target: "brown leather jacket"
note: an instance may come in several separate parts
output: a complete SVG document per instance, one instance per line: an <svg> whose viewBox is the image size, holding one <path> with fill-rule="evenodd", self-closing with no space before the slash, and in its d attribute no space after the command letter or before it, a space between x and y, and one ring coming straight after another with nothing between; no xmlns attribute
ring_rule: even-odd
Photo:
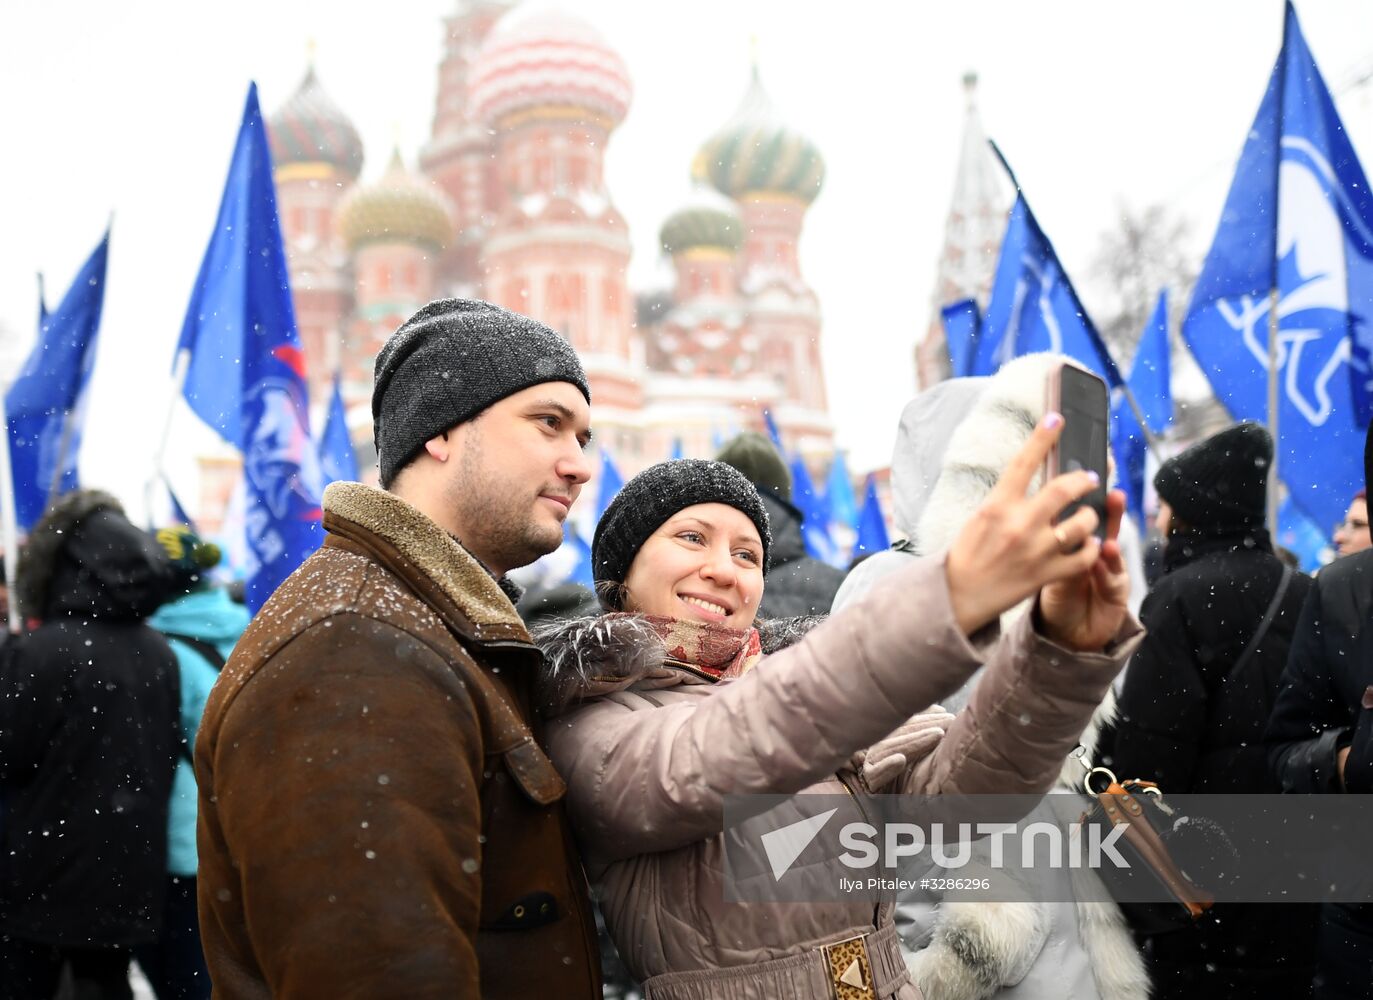
<svg viewBox="0 0 1373 1000"><path fill-rule="evenodd" d="M565 786L530 731L529 692L540 657L507 597L479 563L424 515L389 493L356 484L336 483L324 494L326 541L260 610L223 671L206 707L194 754L199 788L199 901L203 944L218 999L276 997L600 997L598 955L582 869L571 840L562 800Z"/></svg>

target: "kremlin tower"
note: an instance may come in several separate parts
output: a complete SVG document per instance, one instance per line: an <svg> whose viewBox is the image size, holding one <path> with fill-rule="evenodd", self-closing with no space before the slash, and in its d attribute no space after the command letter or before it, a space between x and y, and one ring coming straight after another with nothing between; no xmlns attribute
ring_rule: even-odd
<svg viewBox="0 0 1373 1000"><path fill-rule="evenodd" d="M975 101L977 74L968 72L963 79L966 102L964 130L953 195L947 220L932 302L932 315L924 337L914 348L918 388L925 389L950 376L950 364L940 308L962 300L975 299L982 310L986 308L1012 201L1004 171L991 149L980 120Z"/></svg>

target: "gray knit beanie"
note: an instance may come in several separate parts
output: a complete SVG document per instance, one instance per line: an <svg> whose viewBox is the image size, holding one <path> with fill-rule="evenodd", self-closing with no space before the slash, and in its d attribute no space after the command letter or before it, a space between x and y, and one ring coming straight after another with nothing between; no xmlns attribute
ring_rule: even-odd
<svg viewBox="0 0 1373 1000"><path fill-rule="evenodd" d="M726 443L716 455L716 459L737 469L760 490L769 490L781 500L791 501L792 484L790 471L777 449L768 437L755 431L744 431Z"/></svg>
<svg viewBox="0 0 1373 1000"><path fill-rule="evenodd" d="M579 358L565 339L550 328L530 318L480 300L440 299L427 304L395 331L376 358L372 409L381 483L385 488L431 437L472 418L496 402L536 384L562 381L575 385L590 403L590 390Z"/></svg>
<svg viewBox="0 0 1373 1000"><path fill-rule="evenodd" d="M605 605L612 610L619 610L620 597L613 584L623 584L634 558L644 543L668 518L689 506L706 503L723 503L744 513L757 528L763 549L763 573L767 572L771 537L767 513L756 488L740 472L723 462L694 459L683 459L658 463L630 479L611 502L596 527L592 547L593 579Z"/></svg>

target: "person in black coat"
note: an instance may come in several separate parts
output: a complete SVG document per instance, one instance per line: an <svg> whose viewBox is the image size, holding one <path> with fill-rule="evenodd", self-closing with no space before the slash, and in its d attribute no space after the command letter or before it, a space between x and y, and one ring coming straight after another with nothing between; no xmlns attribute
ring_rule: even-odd
<svg viewBox="0 0 1373 1000"><path fill-rule="evenodd" d="M1149 632L1127 667L1114 725L1103 735L1097 757L1119 777L1154 780L1165 793L1277 793L1263 746L1264 731L1310 577L1283 569L1265 529L1267 474L1272 461L1272 441L1264 427L1244 422L1205 440L1163 464L1154 481L1162 505L1159 528L1166 538L1163 573L1144 601L1140 615ZM1314 961L1316 906L1219 904L1195 926L1143 940L1157 999L1195 997L1210 1000L1308 996ZM1265 620L1267 626L1256 644L1252 643Z"/></svg>
<svg viewBox="0 0 1373 1000"><path fill-rule="evenodd" d="M802 531L803 515L791 502L791 475L780 454L768 438L756 432L745 432L736 436L720 450L716 459L737 469L757 488L767 510L772 537L768 583L758 614L767 619L827 615L845 575L844 571L806 555Z"/></svg>
<svg viewBox="0 0 1373 1000"><path fill-rule="evenodd" d="M1283 791L1297 793L1373 793L1373 630L1366 627L1373 615L1373 550L1365 549L1338 559L1320 572L1303 608L1266 735L1270 765ZM1319 1000L1352 1000L1373 995L1373 904L1332 902L1323 906L1318 940L1315 997ZM1365 475L1373 483L1373 426L1365 444Z"/></svg>
<svg viewBox="0 0 1373 1000"><path fill-rule="evenodd" d="M168 801L181 740L177 663L166 641L143 622L167 597L172 581L167 556L152 538L130 524L114 497L95 491L78 491L61 499L34 528L18 568L18 595L25 614L42 620L36 630L10 645L0 682L0 774L7 806L0 844L0 993L9 998L51 998L64 965L69 965L80 997L128 997L128 949L156 937L165 881Z"/></svg>

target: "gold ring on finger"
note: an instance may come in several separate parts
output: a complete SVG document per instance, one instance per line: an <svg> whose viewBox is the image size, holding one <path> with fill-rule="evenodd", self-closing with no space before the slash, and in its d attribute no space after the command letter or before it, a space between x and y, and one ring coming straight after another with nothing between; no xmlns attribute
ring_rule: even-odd
<svg viewBox="0 0 1373 1000"><path fill-rule="evenodd" d="M1070 550L1071 544L1062 526L1060 525L1053 528L1053 535L1057 541L1059 550L1061 554L1067 554Z"/></svg>

